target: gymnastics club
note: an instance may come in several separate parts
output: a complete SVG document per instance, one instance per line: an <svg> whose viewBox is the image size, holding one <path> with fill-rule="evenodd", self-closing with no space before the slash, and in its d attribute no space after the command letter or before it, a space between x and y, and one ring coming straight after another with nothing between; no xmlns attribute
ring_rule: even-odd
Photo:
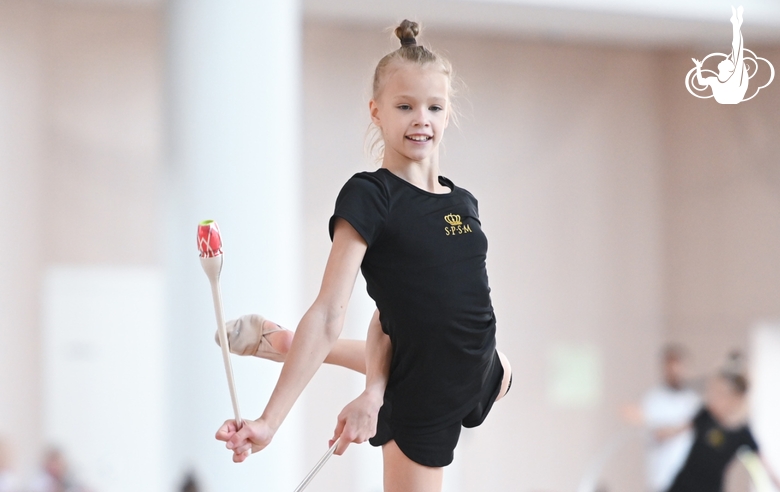
<svg viewBox="0 0 780 492"><path fill-rule="evenodd" d="M338 444L338 439L322 457L317 463L314 467L306 476L303 480L293 492L301 492L305 489L334 453Z"/></svg>
<svg viewBox="0 0 780 492"><path fill-rule="evenodd" d="M222 299L219 280L223 263L222 241L217 223L212 220L204 220L198 224L197 239L201 265L210 282L222 354L237 428L241 428L243 424L240 414L230 358L228 338L224 320Z"/></svg>

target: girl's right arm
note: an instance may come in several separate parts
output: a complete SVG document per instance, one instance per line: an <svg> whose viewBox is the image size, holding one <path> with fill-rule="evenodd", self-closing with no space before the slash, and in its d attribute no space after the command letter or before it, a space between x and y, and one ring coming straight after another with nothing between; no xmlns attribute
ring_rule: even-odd
<svg viewBox="0 0 780 492"><path fill-rule="evenodd" d="M335 224L333 242L318 296L301 320L296 330L291 347L274 390L261 417L255 421L248 421L238 430L234 420L227 420L217 433L216 438L227 442L226 446L234 452L233 461L241 462L249 455L249 451L258 452L267 446L307 384L321 365L340 335L349 299L353 289L355 280L367 248L366 242L346 220L338 218Z"/></svg>

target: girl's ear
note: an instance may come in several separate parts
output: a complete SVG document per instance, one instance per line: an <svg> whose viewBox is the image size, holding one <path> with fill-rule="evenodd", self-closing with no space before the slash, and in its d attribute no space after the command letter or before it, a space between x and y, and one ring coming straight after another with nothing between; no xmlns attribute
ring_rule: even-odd
<svg viewBox="0 0 780 492"><path fill-rule="evenodd" d="M381 128L380 118L378 117L379 112L379 108L377 103L373 98L369 102L369 106L370 116L373 122L377 127Z"/></svg>

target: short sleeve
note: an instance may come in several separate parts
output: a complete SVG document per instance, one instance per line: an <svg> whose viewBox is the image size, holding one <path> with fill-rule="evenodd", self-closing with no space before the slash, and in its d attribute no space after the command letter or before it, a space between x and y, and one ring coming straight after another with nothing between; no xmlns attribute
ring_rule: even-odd
<svg viewBox="0 0 780 492"><path fill-rule="evenodd" d="M333 240L336 219L340 217L346 220L363 238L370 247L382 232L387 214L389 201L387 189L383 182L372 173L365 172L356 174L343 186L337 198L334 212L329 222L329 232L331 240Z"/></svg>
<svg viewBox="0 0 780 492"><path fill-rule="evenodd" d="M745 445L749 447L752 451L758 453L759 451L759 446L752 433L749 427L745 427Z"/></svg>
<svg viewBox="0 0 780 492"><path fill-rule="evenodd" d="M477 217L478 219L479 217L479 206L478 201L474 196L470 194L471 198L472 198L474 207Z"/></svg>

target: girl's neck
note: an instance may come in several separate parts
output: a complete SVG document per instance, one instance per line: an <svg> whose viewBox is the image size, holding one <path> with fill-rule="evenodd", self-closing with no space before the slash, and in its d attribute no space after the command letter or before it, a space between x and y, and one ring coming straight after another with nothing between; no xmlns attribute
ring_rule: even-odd
<svg viewBox="0 0 780 492"><path fill-rule="evenodd" d="M422 161L411 161L401 158L393 158L387 155L383 158L382 167L417 187L429 192L439 194L451 191L448 187L444 186L439 183L439 169L437 156L433 156L429 159Z"/></svg>

